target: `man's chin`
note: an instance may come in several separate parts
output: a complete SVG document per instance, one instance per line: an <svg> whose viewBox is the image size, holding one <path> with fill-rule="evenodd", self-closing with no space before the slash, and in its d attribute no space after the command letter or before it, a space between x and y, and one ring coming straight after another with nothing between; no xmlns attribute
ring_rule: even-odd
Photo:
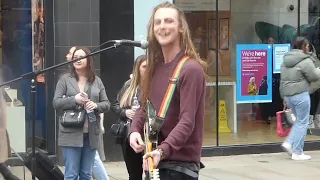
<svg viewBox="0 0 320 180"><path fill-rule="evenodd" d="M160 46L165 47L170 46L172 43L168 41L162 41L164 42L159 42Z"/></svg>

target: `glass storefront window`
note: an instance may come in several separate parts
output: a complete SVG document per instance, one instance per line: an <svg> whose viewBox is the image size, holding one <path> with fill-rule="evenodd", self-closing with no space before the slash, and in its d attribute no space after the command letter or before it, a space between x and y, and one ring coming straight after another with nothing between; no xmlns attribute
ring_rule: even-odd
<svg viewBox="0 0 320 180"><path fill-rule="evenodd" d="M42 0L0 0L1 8L1 28L0 35L1 43L0 50L1 54L0 59L0 69L3 81L7 81L21 77L21 75L31 72L34 70L39 70L39 68L33 68L33 63L38 67L43 65L43 33L38 33L39 29L43 31L43 26L41 27L43 24L43 17ZM26 152L26 148L31 147L31 136L32 124L30 108L31 107L30 94L30 83L31 79L24 79L8 84L6 91L8 95L13 102L8 103L7 112L8 130L12 147L16 152ZM45 99L45 85L40 79L37 85L36 120L36 144L38 148L46 149L45 138L46 140L45 113L46 104ZM35 22L39 14L41 18L39 23ZM42 36L33 37L33 31L35 35L41 34ZM33 55L34 48L38 54ZM42 59L41 63L38 63L38 59Z"/></svg>
<svg viewBox="0 0 320 180"><path fill-rule="evenodd" d="M218 13L216 9L216 0L175 0L174 3L185 12L194 43L201 57L209 63L208 73L210 79L207 84L207 92L204 137L204 146L217 146L217 130L219 131L218 145L259 144L281 142L285 139L277 136L276 121L276 112L283 110L283 103L279 91L279 81L280 75L277 69L281 63L273 63L274 59L281 55L275 48L285 48L289 51L291 41L300 34L308 38L320 55L320 45L319 40L320 18L319 14L320 2L315 0L300 1L300 13L298 17L298 1L282 0L220 0ZM245 55L239 54L247 49L247 53L256 53L253 59L243 62ZM320 137L308 135L307 140L316 140ZM218 70L219 84L217 89L216 82L216 70ZM219 118L216 117L216 104L218 100ZM251 70L247 74L245 70L249 65ZM215 43L219 37L218 47ZM218 89L218 99L215 97ZM217 129L217 120L219 124Z"/></svg>

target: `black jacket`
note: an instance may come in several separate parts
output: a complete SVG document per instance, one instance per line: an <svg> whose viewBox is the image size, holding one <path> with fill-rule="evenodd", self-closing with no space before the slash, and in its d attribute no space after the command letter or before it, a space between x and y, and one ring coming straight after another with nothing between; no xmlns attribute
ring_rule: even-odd
<svg viewBox="0 0 320 180"><path fill-rule="evenodd" d="M126 116L125 111L131 107L129 107L121 108L120 105L120 100L122 97L127 88L130 86L131 80L130 78L128 81L126 81L118 94L116 99L111 105L111 110L116 114L119 119L120 120L125 122L127 121L127 117Z"/></svg>

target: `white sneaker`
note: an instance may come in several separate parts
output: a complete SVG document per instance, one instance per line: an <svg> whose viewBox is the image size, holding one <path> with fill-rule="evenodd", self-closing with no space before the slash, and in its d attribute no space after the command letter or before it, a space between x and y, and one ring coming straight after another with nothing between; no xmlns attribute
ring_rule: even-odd
<svg viewBox="0 0 320 180"><path fill-rule="evenodd" d="M282 142L281 148L282 146L283 150L289 153L289 155L292 155L293 154L292 145L286 142L284 142L283 144Z"/></svg>
<svg viewBox="0 0 320 180"><path fill-rule="evenodd" d="M301 155L298 155L294 153L292 155L292 160L299 160L297 161L304 160L310 160L311 158L311 156L307 155L306 156L303 152Z"/></svg>

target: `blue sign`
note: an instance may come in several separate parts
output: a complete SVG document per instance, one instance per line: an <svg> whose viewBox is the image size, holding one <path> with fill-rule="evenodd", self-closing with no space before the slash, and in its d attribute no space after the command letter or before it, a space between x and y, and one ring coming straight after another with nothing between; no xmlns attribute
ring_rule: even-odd
<svg viewBox="0 0 320 180"><path fill-rule="evenodd" d="M280 73L281 63L282 65L283 59L284 54L288 52L291 48L290 44L274 44L273 47L273 73Z"/></svg>
<svg viewBox="0 0 320 180"><path fill-rule="evenodd" d="M237 67L237 103L257 103L272 102L272 45L268 44L238 44L236 49Z"/></svg>

